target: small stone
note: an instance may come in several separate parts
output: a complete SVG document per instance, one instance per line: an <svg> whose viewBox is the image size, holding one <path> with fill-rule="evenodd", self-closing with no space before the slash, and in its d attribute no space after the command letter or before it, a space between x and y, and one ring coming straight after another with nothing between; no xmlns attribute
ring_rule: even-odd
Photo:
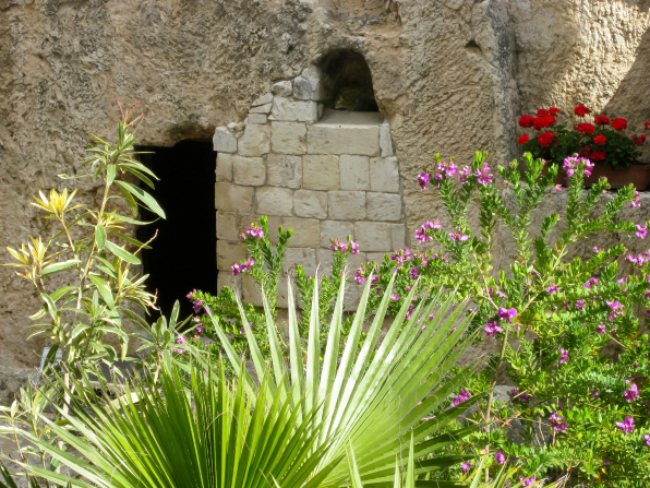
<svg viewBox="0 0 650 488"><path fill-rule="evenodd" d="M389 157L385 158L371 158L370 163L370 187L372 191L397 193L399 190L399 178L398 161L396 157Z"/></svg>
<svg viewBox="0 0 650 488"><path fill-rule="evenodd" d="M240 185L255 186L259 186L264 185L266 178L266 168L264 162L264 158L260 157L246 157L238 156L233 159L233 178L235 183Z"/></svg>
<svg viewBox="0 0 650 488"><path fill-rule="evenodd" d="M320 233L321 231L320 220L310 218L282 217L282 224L285 229L295 229L287 247L310 248L315 248L319 247Z"/></svg>
<svg viewBox="0 0 650 488"><path fill-rule="evenodd" d="M381 157L388 157L394 155L394 149L391 135L390 124L386 121L380 126L379 137L379 141L381 153Z"/></svg>
<svg viewBox="0 0 650 488"><path fill-rule="evenodd" d="M399 194L391 193L368 192L367 197L367 216L369 220L386 221L397 221L401 219L402 212L401 209L401 199Z"/></svg>
<svg viewBox="0 0 650 488"><path fill-rule="evenodd" d="M357 222L355 225L355 234L356 240L362 250L369 252L377 251L386 252L393 250L392 229L390 225L382 222Z"/></svg>
<svg viewBox="0 0 650 488"><path fill-rule="evenodd" d="M241 122L240 122L236 124L236 131L239 132L243 131L245 127L245 124Z"/></svg>
<svg viewBox="0 0 650 488"><path fill-rule="evenodd" d="M295 156L275 154L267 154L267 184L271 186L276 186L297 189L301 188L302 184L302 158L299 156Z"/></svg>
<svg viewBox="0 0 650 488"><path fill-rule="evenodd" d="M340 155L340 188L343 190L370 190L369 164L369 157L365 156Z"/></svg>
<svg viewBox="0 0 650 488"><path fill-rule="evenodd" d="M303 169L303 188L315 190L337 190L339 187L339 157L330 155L306 155L302 157Z"/></svg>
<svg viewBox="0 0 650 488"><path fill-rule="evenodd" d="M217 210L228 212L235 212L248 213L252 211L253 205L254 189L251 187L240 186L225 182L217 182L215 185L215 206Z"/></svg>
<svg viewBox="0 0 650 488"><path fill-rule="evenodd" d="M250 113L248 117L246 119L246 123L249 124L266 124L267 122L267 115L263 114L254 113Z"/></svg>
<svg viewBox="0 0 650 488"><path fill-rule="evenodd" d="M274 121L272 124L272 133L271 140L273 152L284 154L304 154L307 148L306 139L306 134L307 130L304 123L296 122L286 122Z"/></svg>
<svg viewBox="0 0 650 488"><path fill-rule="evenodd" d="M252 103L252 107L254 107L271 104L273 100L273 96L270 92L259 97Z"/></svg>
<svg viewBox="0 0 650 488"><path fill-rule="evenodd" d="M290 81L281 81L274 84L271 91L273 95L283 97L291 96L292 92L292 85Z"/></svg>
<svg viewBox="0 0 650 488"><path fill-rule="evenodd" d="M365 220L366 212L365 206L366 202L366 194L362 191L330 191L328 194L328 210L329 218L336 220Z"/></svg>
<svg viewBox="0 0 650 488"><path fill-rule="evenodd" d="M232 122L228 124L227 128L232 132L233 132L237 130L237 124L236 122Z"/></svg>
<svg viewBox="0 0 650 488"><path fill-rule="evenodd" d="M239 238L239 228L238 224L239 220L239 216L235 213L229 213L218 211L216 214L216 235L217 239L223 239L233 241L237 241Z"/></svg>
<svg viewBox="0 0 650 488"><path fill-rule="evenodd" d="M239 148L239 154L242 156L251 156L256 157L261 156L270 152L270 139L271 127L266 125L254 125L252 124L247 126L242 137L239 140L238 146Z"/></svg>
<svg viewBox="0 0 650 488"><path fill-rule="evenodd" d="M213 145L214 151L218 152L229 153L233 153L237 152L237 146L238 148L237 140L226 127L218 127L215 131L213 139Z"/></svg>
<svg viewBox="0 0 650 488"><path fill-rule="evenodd" d="M324 93L323 86L321 82L321 74L318 68L312 66L304 70L301 75L293 80L293 96L298 99L321 101L324 97Z"/></svg>
<svg viewBox="0 0 650 488"><path fill-rule="evenodd" d="M293 191L289 189L277 187L265 187L257 189L255 211L257 214L268 215L290 216L292 214L293 200Z"/></svg>
<svg viewBox="0 0 650 488"><path fill-rule="evenodd" d="M216 161L216 181L232 181L233 173L232 166L233 168L233 160L238 156L234 155L225 153L218 153Z"/></svg>
<svg viewBox="0 0 650 488"><path fill-rule="evenodd" d="M346 240L348 236L352 236L354 239L354 225L350 222L326 220L321 223L321 227L320 246L326 248L330 248L331 243L330 239L334 238L335 239Z"/></svg>
<svg viewBox="0 0 650 488"><path fill-rule="evenodd" d="M294 195L294 213L299 216L304 217L312 217L322 219L327 218L327 193L322 191L302 190L297 190Z"/></svg>
<svg viewBox="0 0 650 488"><path fill-rule="evenodd" d="M272 110L271 112L274 120L287 121L305 121L312 122L318 120L318 103L311 101L302 101L281 97L275 97L274 100Z"/></svg>
<svg viewBox="0 0 650 488"><path fill-rule="evenodd" d="M247 246L242 242L233 242L217 239L217 269L221 271L230 271L232 265L246 259L247 257Z"/></svg>

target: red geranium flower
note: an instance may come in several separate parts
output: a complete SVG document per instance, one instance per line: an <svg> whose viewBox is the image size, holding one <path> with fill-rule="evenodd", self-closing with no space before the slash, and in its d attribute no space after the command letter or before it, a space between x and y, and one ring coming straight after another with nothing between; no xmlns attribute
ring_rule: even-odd
<svg viewBox="0 0 650 488"><path fill-rule="evenodd" d="M604 151L596 151L591 153L591 158L589 158L593 161L601 161L605 159L605 155Z"/></svg>
<svg viewBox="0 0 650 488"><path fill-rule="evenodd" d="M644 143L646 139L646 135L644 134L639 135L641 136L636 137L635 135L631 136L632 143L633 142L637 144L640 145L644 144Z"/></svg>
<svg viewBox="0 0 650 488"><path fill-rule="evenodd" d="M590 135L594 133L596 127L592 124L586 123L580 123L576 126L575 130L576 130L581 133Z"/></svg>
<svg viewBox="0 0 650 488"><path fill-rule="evenodd" d="M589 146L585 146L579 150L579 156L583 157L584 158L590 158L591 154L591 150Z"/></svg>
<svg viewBox="0 0 650 488"><path fill-rule="evenodd" d="M549 132L545 132L545 133L539 135L538 137L538 141L543 147L547 147L552 143L553 139L553 133Z"/></svg>
<svg viewBox="0 0 650 488"><path fill-rule="evenodd" d="M547 110L543 109L539 109L536 115L539 117L544 117L549 115L549 113Z"/></svg>
<svg viewBox="0 0 650 488"><path fill-rule="evenodd" d="M625 118L614 118L611 124L613 129L618 130L623 130L627 128L628 124Z"/></svg>
<svg viewBox="0 0 650 488"><path fill-rule="evenodd" d="M558 114L559 113L559 109L555 107L550 107L549 109L549 113L554 116Z"/></svg>
<svg viewBox="0 0 650 488"><path fill-rule="evenodd" d="M529 137L527 134L523 134L518 140L518 144L525 144L529 142Z"/></svg>
<svg viewBox="0 0 650 488"><path fill-rule="evenodd" d="M533 128L536 130L540 130L548 127L549 125L549 121L548 121L546 116L542 117L537 117L533 119Z"/></svg>
<svg viewBox="0 0 650 488"><path fill-rule="evenodd" d="M594 143L600 145L604 145L606 142L606 138L604 135L600 134L601 135L597 135L594 139Z"/></svg>
<svg viewBox="0 0 650 488"><path fill-rule="evenodd" d="M597 116L594 121L595 121L596 124L603 125L609 125L610 121L608 117L604 116Z"/></svg>
<svg viewBox="0 0 650 488"><path fill-rule="evenodd" d="M529 115L523 115L519 120L519 126L523 128L528 128L532 127L533 123L533 117Z"/></svg>
<svg viewBox="0 0 650 488"><path fill-rule="evenodd" d="M547 124L550 126L554 125L557 121L555 117L551 115L549 115L545 117Z"/></svg>
<svg viewBox="0 0 650 488"><path fill-rule="evenodd" d="M647 120L644 124L644 126L646 129L650 128L650 122L647 122Z"/></svg>
<svg viewBox="0 0 650 488"><path fill-rule="evenodd" d="M575 106L574 112L576 116L583 116L589 114L590 110L585 106L582 104Z"/></svg>

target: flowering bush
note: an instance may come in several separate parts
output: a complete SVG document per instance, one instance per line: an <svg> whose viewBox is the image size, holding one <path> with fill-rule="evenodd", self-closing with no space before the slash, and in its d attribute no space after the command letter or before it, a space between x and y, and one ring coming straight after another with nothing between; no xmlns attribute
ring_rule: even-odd
<svg viewBox="0 0 650 488"><path fill-rule="evenodd" d="M520 127L534 131L532 135L524 134L517 140L524 151L529 152L536 158L540 158L561 165L566 157L577 154L598 164L606 164L612 167L625 167L639 162L639 146L645 143L646 132L627 136L628 121L623 118L610 118L603 115L595 116L592 123L586 118L590 113L590 109L583 105L577 105L574 110L575 120L572 127L558 124L556 118L560 110L554 107L538 110L536 116L524 115L518 121ZM645 131L650 127L650 123L645 122Z"/></svg>
<svg viewBox="0 0 650 488"><path fill-rule="evenodd" d="M638 207L640 199L631 185L611 194L606 180L601 178L587 193L582 184L594 165L587 158L571 157L561 161L569 179L567 206L563 212L546 215L536 229L533 220L560 169L526 153L527 170L521 175L517 161L497 170L507 190L498 191L484 153L477 153L472 164L464 169L438 159L434 172L421 174L418 180L424 191L432 182L441 197L450 225L442 226L440 219L425 221L416 233L416 240L436 247L428 251L400 250L379 264L362 267L357 273L358 280L368 279L372 270L378 294L387 285L391 271L397 270L394 306L399 306L402 295L419 279L429 293L454 293L458 299L470 297L476 306L473 326L481 331L483 340L494 342L495 351L485 370L471 381L466 391L473 394L496 386L498 375L506 373L511 392L507 400L488 398L473 420L488 422L492 425L473 437L467 448L495 448L494 466L518 459L524 462L522 477L557 477L569 470L574 478L607 486L641 486L650 474L650 424L646 415L650 400L648 336L642 333L637 311L649 306L650 253L634 254L622 243L608 249L595 248L591 256L570 258L577 242L610 232L638 242L647 236L647 224L621 221L615 217L623 207ZM509 231L517 255L508 266L493 270L497 228ZM633 265L633 273L623 275L619 269L625 261ZM478 227L470 226L469 212L478 212ZM465 391L452 400L468 397Z"/></svg>

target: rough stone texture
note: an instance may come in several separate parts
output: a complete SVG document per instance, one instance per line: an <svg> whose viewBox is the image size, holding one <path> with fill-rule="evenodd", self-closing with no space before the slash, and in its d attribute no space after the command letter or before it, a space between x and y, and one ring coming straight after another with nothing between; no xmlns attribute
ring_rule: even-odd
<svg viewBox="0 0 650 488"><path fill-rule="evenodd" d="M246 125L243 136L238 140L238 153L242 156L261 156L270 152L270 140L271 128L268 126L254 124Z"/></svg>
<svg viewBox="0 0 650 488"><path fill-rule="evenodd" d="M238 157L232 154L224 153L218 153L216 163L216 181L232 181L233 177L233 160Z"/></svg>
<svg viewBox="0 0 650 488"><path fill-rule="evenodd" d="M356 222L354 231L356 239L361 249L365 251L387 251L387 243L392 243L392 230L390 224L370 222Z"/></svg>
<svg viewBox="0 0 650 488"><path fill-rule="evenodd" d="M272 123L272 135L271 140L273 152L283 154L304 154L306 151L306 127L304 123L290 122L281 122L277 121Z"/></svg>
<svg viewBox="0 0 650 488"><path fill-rule="evenodd" d="M337 156L325 155L306 155L302 157L303 173L303 188L315 190L335 190L339 188L339 159Z"/></svg>
<svg viewBox="0 0 650 488"><path fill-rule="evenodd" d="M394 150L391 137L390 124L384 121L380 128L379 137L379 141L381 153L381 157L388 157L394 155Z"/></svg>
<svg viewBox="0 0 650 488"><path fill-rule="evenodd" d="M306 276L314 276L316 269L316 251L312 249L289 248L285 250L285 258L282 269L284 273L286 273L294 269L296 264L303 265Z"/></svg>
<svg viewBox="0 0 650 488"><path fill-rule="evenodd" d="M274 84L272 88L272 94L277 96L284 97L288 96L292 94L292 85L290 81L281 81Z"/></svg>
<svg viewBox="0 0 650 488"><path fill-rule="evenodd" d="M249 187L240 186L224 182L217 182L215 186L215 207L217 210L246 213L252 211L254 189Z"/></svg>
<svg viewBox="0 0 650 488"><path fill-rule="evenodd" d="M319 71L316 67L312 66L303 71L302 74L293 81L293 96L298 99L319 101L323 99L324 93L324 88L321 79L321 75Z"/></svg>
<svg viewBox="0 0 650 488"><path fill-rule="evenodd" d="M328 193L328 212L329 218L336 220L350 220L352 221L365 219L366 213L365 205L366 203L366 193L361 191L333 191Z"/></svg>
<svg viewBox="0 0 650 488"><path fill-rule="evenodd" d="M29 203L36 191L63 186L55 175L81 168L88 131L111 139L119 112L114 99L118 95L126 107L138 99L146 117L137 134L142 145L171 146L185 138L212 138L217 127L244 119L254 99L263 114L272 107L271 99L257 100L269 92L274 81L294 79L330 49L352 49L364 55L370 65L377 104L389 121L403 185L404 207L411 237L422 221L441 214L441 201L430 192L421 192L416 182L417 173L430 165L434 151L465 165L476 149L488 150L492 162L505 162L517 154L517 116L550 105L560 107L563 123L575 103L587 103L595 111L627 117L632 131L646 120L650 86L646 81L650 63L650 12L645 1L489 0L477 2L455 0L390 2L376 0L257 2L146 0L136 2L88 0L84 2L0 0L0 149L0 261L9 260L5 247L18 245L47 226ZM3 364L25 368L34 367L42 342L25 340L30 333L28 315L41 306L29 285L14 276L11 269L0 266L0 356ZM216 208L226 212L252 213L253 190L221 182L217 184ZM393 243L393 230L382 223L359 222L357 228L381 226L375 237ZM94 201L97 189L84 185L78 196L84 202ZM637 223L649 219L648 200L642 197L643 206L633 217ZM549 196L548 210L559 204L562 194Z"/></svg>
<svg viewBox="0 0 650 488"><path fill-rule="evenodd" d="M231 265L242 260L246 259L247 255L246 245L242 242L232 242L224 240L217 240L217 267L219 270L230 271Z"/></svg>
<svg viewBox="0 0 650 488"><path fill-rule="evenodd" d="M367 202L367 217L369 220L384 221L397 221L401 219L401 199L398 194L388 193L368 192L366 200Z"/></svg>
<svg viewBox="0 0 650 488"><path fill-rule="evenodd" d="M294 212L297 216L304 217L313 217L323 219L327 217L327 193L322 191L302 190L297 190L294 196Z"/></svg>
<svg viewBox="0 0 650 488"><path fill-rule="evenodd" d="M267 157L267 184L271 186L281 186L296 189L302 187L302 158L298 156L282 155L274 154L269 154Z"/></svg>
<svg viewBox="0 0 650 488"><path fill-rule="evenodd" d="M388 157L386 158L370 158L370 188L372 191L385 192L399 192L399 177L398 162L396 157Z"/></svg>
<svg viewBox="0 0 650 488"><path fill-rule="evenodd" d="M288 216L292 214L292 208L293 204L292 197L292 190L276 187L265 187L257 190L256 195L255 212L264 215L273 215Z"/></svg>
<svg viewBox="0 0 650 488"><path fill-rule="evenodd" d="M331 238L344 240L349 236L354 237L354 224L349 222L335 221L323 221L321 225L321 246L325 248L329 248L331 243L330 240Z"/></svg>
<svg viewBox="0 0 650 488"><path fill-rule="evenodd" d="M294 231L291 239L289 242L289 247L308 248L318 248L320 243L321 223L318 219L290 217L284 217L282 220L282 225L286 228L292 228Z"/></svg>
<svg viewBox="0 0 650 488"><path fill-rule="evenodd" d="M361 156L341 155L339 160L340 174L340 188L343 190L370 190L369 158L366 156Z"/></svg>
<svg viewBox="0 0 650 488"><path fill-rule="evenodd" d="M230 132L226 127L218 127L215 131L213 139L213 147L215 151L223 153L235 153L237 150L237 140Z"/></svg>
<svg viewBox="0 0 650 488"><path fill-rule="evenodd" d="M272 115L275 120L286 121L307 121L312 122L318 119L318 106L316 102L310 101L299 101L288 98L276 96L274 99L273 106L271 112Z"/></svg>
<svg viewBox="0 0 650 488"><path fill-rule="evenodd" d="M228 213L219 211L216 213L217 239L223 239L233 241L239 240L239 216L235 213Z"/></svg>
<svg viewBox="0 0 650 488"><path fill-rule="evenodd" d="M249 116L245 119L246 124L266 124L268 119L266 114L250 113L249 112Z"/></svg>
<svg viewBox="0 0 650 488"><path fill-rule="evenodd" d="M266 178L266 169L263 157L246 157L238 156L233 159L233 179L235 184L250 186L259 186L264 185Z"/></svg>
<svg viewBox="0 0 650 488"><path fill-rule="evenodd" d="M379 131L377 127L360 127L341 125L324 125L316 124L308 128L308 153L313 154L354 154L370 156L375 156L379 154Z"/></svg>

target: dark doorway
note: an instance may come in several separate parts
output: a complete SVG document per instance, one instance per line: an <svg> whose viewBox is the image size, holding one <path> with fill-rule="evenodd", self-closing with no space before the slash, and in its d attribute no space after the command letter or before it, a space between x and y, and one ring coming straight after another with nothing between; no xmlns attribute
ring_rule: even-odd
<svg viewBox="0 0 650 488"><path fill-rule="evenodd" d="M215 294L217 285L216 245L215 183L216 155L210 142L190 140L178 142L174 147L139 147L138 150L151 152L140 156L140 160L156 174L160 180L155 183L155 190L147 189L154 196L166 213L167 218L142 227L138 230L138 236L143 242L149 240L158 229L158 235L152 244L152 249L143 252L144 273L149 275L147 285L150 291L158 293L158 307L165 316L169 316L175 301L180 300L182 318L192 313L191 303L186 297L187 293L195 288ZM155 215L143 209L141 219L150 222L155 219Z"/></svg>
<svg viewBox="0 0 650 488"><path fill-rule="evenodd" d="M339 110L360 111L379 111L375 98L370 69L362 54L348 50L334 50L324 55L318 64L322 71L325 98L324 103L327 108Z"/></svg>

